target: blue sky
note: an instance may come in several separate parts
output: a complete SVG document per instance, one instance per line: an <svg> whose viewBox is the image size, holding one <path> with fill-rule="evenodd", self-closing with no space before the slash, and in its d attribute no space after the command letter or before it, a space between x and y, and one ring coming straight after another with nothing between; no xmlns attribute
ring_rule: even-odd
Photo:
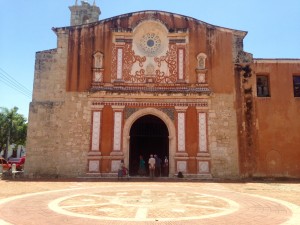
<svg viewBox="0 0 300 225"><path fill-rule="evenodd" d="M126 13L144 10L161 10L180 14L192 17L214 25L240 30L249 31L244 41L244 47L245 51L252 53L255 58L300 58L300 0L287 0L283 1L277 0L188 0L96 0L97 5L101 8L102 13L99 20ZM19 107L19 112L28 118L29 105L31 98L24 95L3 83L3 70L7 73L6 76L12 77L30 91L32 91L34 72L35 52L55 48L56 46L56 36L51 29L53 27L69 26L70 22L70 12L68 7L74 4L76 0L0 0L0 107L4 107L11 108L15 106ZM94 0L88 0L92 4Z"/></svg>

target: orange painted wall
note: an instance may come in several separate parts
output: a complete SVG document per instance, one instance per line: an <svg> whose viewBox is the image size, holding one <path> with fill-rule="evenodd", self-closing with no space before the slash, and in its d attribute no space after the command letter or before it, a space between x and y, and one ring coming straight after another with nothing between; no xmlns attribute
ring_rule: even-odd
<svg viewBox="0 0 300 225"><path fill-rule="evenodd" d="M101 149L102 155L106 156L110 156L109 155L113 147L113 137L114 121L113 115L114 115L112 108L109 106L105 106L103 109L102 123L101 134L101 141Z"/></svg>
<svg viewBox="0 0 300 225"><path fill-rule="evenodd" d="M211 60L211 67L210 84L212 88L215 93L221 93L232 94L234 91L234 68L232 52L232 34L224 32L218 32L218 35L216 36L215 49L213 49Z"/></svg>
<svg viewBox="0 0 300 225"><path fill-rule="evenodd" d="M186 20L185 17L172 16L174 14L162 14L158 13L154 15L164 22L169 29L188 29L189 37L189 45L186 73L189 77L189 83L196 83L197 56L200 52L207 54L208 81L214 92L219 93L232 93L234 90L234 83L232 55L232 32L218 29L212 26L208 26L193 19ZM143 18L144 14L142 13L130 14L120 17L111 18L110 20L104 20L104 22L89 26L75 27L69 27L69 33L68 62L67 91L86 91L90 89L92 81L92 72L93 54L97 51L104 53L104 82L108 84L111 80L112 44L112 38L113 32L112 28L117 27L124 29L128 29L128 27L134 27Z"/></svg>
<svg viewBox="0 0 300 225"><path fill-rule="evenodd" d="M189 107L186 112L186 150L188 153L190 158L191 157L195 157L197 156L198 148L198 125L197 127L198 121L197 116L197 112L195 107ZM196 173L197 169L197 167L196 160L193 158L189 160L188 165L188 171L191 173Z"/></svg>
<svg viewBox="0 0 300 225"><path fill-rule="evenodd" d="M300 171L300 121L299 117L300 109L300 98L295 98L293 94L293 75L300 74L300 64L282 63L256 63L252 66L257 75L268 75L269 77L271 97L264 98L258 97L256 99L256 110L258 125L258 129L257 146L258 150L257 161L257 175L278 176L299 177Z"/></svg>

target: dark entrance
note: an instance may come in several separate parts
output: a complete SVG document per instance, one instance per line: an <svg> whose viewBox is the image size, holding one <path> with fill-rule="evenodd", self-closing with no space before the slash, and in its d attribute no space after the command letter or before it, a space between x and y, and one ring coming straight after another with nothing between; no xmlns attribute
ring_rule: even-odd
<svg viewBox="0 0 300 225"><path fill-rule="evenodd" d="M142 155L145 162L147 174L148 174L148 161L151 154L155 154L161 159L163 163L165 157L169 158L169 135L168 130L164 122L159 118L155 116L151 115L147 115L142 117L135 121L131 128L130 133L130 139L129 162L129 172L131 176L137 175L139 167L139 159ZM162 176L168 176L168 168L162 168Z"/></svg>

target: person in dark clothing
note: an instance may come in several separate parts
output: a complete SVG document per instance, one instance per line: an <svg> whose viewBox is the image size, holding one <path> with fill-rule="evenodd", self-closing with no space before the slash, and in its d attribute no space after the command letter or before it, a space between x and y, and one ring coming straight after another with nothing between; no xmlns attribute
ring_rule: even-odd
<svg viewBox="0 0 300 225"><path fill-rule="evenodd" d="M155 161L155 176L160 177L161 175L161 162L162 162L160 158L156 155L154 155Z"/></svg>

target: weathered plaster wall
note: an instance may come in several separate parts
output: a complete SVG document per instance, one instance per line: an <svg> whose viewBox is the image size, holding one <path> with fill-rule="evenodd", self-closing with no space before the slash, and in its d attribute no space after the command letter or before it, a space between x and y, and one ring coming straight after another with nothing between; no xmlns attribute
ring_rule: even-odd
<svg viewBox="0 0 300 225"><path fill-rule="evenodd" d="M175 32L188 32L188 49L185 70L187 79L191 84L196 82L197 55L201 52L205 53L208 57L207 62L209 83L223 92L232 93L232 82L222 82L227 79L233 79L233 77L228 77L228 70L232 75L234 59L233 54L237 57L238 53L241 52L240 48L235 47L235 40L237 36L242 39L246 33L227 29L218 28L196 20L192 18L161 12L138 12L104 20L94 25L68 28L69 35L67 89L69 91L87 91L91 86L92 78L93 54L98 51L104 53L104 83L110 83L112 78L111 64L113 60L112 56L113 40L113 32L117 31L121 33L125 36L130 36L136 26L148 19L161 21L169 31L169 35ZM66 29L66 28L58 28L57 31ZM224 72L226 76L219 76Z"/></svg>
<svg viewBox="0 0 300 225"><path fill-rule="evenodd" d="M257 163L257 169L255 172L255 176L290 177L299 177L300 171L300 136L299 132L300 124L299 116L300 108L300 98L294 97L293 90L293 75L300 75L300 61L278 60L269 61L257 60L253 65L253 70L255 71L255 75L265 75L269 76L270 90L270 97L256 97L255 101L257 117L257 131L258 135L257 140L257 155L255 156ZM256 89L253 90L256 96Z"/></svg>
<svg viewBox="0 0 300 225"><path fill-rule="evenodd" d="M149 13L136 13L106 20L92 25L86 25L79 27L59 28L55 30L58 36L58 47L54 50L37 53L36 62L33 100L30 107L28 137L26 174L38 176L42 175L75 176L82 175L87 172L87 160L90 147L91 121L91 101L96 99L90 97L88 91L91 87L92 81L92 56L97 51L104 52L104 83L111 86L112 38L112 31L116 29L130 32L142 20L149 19ZM188 101L196 101L202 98L208 98L210 103L208 110L208 141L211 164L211 172L213 177L230 178L238 177L239 173L238 157L236 104L234 67L233 63L235 51L233 37L233 31L214 27L190 18L161 12L150 15L164 22L169 31L188 30L188 49L186 64L187 86L196 87L197 56L201 51L207 55L208 86L212 91L213 95L179 94L148 94L144 101L173 101L179 99L183 102ZM110 154L113 147L113 109L109 106L105 106L102 112L100 145L101 157L100 172L107 173L111 172ZM189 107L186 112L186 148L188 152L188 173L197 174L198 133L198 115L195 107ZM124 93L103 93L97 95L99 99L106 97L123 101L132 101L140 98L139 94L131 96ZM176 117L174 122L176 127Z"/></svg>
<svg viewBox="0 0 300 225"><path fill-rule="evenodd" d="M239 141L239 157L240 173L241 177L252 177L257 165L255 157L257 151L256 144L256 139L257 135L256 130L256 114L254 101L253 90L253 83L255 79L252 69L249 64L236 64L235 76L236 82L235 86L236 88L236 110L238 125L238 135L237 137Z"/></svg>

